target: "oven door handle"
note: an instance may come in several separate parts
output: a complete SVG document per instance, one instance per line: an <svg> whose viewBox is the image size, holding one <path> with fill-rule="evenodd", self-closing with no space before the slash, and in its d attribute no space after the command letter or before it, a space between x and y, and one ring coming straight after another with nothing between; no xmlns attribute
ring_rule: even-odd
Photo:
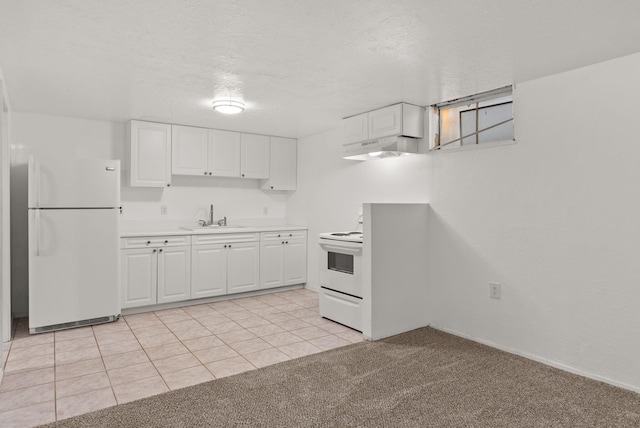
<svg viewBox="0 0 640 428"><path fill-rule="evenodd" d="M346 242L342 242L337 245L325 242L321 240L320 242L320 246L329 251L338 253L351 254L356 255L362 252L362 244L356 243Z"/></svg>

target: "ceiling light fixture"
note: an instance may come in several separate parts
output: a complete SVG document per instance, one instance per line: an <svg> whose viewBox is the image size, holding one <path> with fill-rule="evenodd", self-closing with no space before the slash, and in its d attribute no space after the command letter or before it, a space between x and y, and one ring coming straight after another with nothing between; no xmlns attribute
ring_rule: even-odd
<svg viewBox="0 0 640 428"><path fill-rule="evenodd" d="M245 108L245 104L243 102L229 99L220 99L214 101L212 105L213 109L217 111L224 114L235 114L243 112Z"/></svg>

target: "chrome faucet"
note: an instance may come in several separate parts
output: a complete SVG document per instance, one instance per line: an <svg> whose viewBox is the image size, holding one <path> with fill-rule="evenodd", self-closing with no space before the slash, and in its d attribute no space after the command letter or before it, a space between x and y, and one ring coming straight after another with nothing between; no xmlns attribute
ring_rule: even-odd
<svg viewBox="0 0 640 428"><path fill-rule="evenodd" d="M223 219L218 220L217 224L220 226L225 226L226 228L227 224L227 220L226 216L222 218Z"/></svg>
<svg viewBox="0 0 640 428"><path fill-rule="evenodd" d="M209 221L208 225L213 225L214 223L214 211L213 204L210 205L210 210Z"/></svg>

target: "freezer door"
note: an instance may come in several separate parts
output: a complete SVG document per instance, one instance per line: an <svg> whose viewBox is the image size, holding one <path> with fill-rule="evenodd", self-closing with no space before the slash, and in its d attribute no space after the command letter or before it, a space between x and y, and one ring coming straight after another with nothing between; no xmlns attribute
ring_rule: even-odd
<svg viewBox="0 0 640 428"><path fill-rule="evenodd" d="M120 160L38 158L30 157L29 162L28 191L28 208L76 208L115 207L120 205Z"/></svg>
<svg viewBox="0 0 640 428"><path fill-rule="evenodd" d="M39 209L29 209L29 329L120 314L118 222L119 213L117 209L87 209L77 210L57 209L53 210Z"/></svg>

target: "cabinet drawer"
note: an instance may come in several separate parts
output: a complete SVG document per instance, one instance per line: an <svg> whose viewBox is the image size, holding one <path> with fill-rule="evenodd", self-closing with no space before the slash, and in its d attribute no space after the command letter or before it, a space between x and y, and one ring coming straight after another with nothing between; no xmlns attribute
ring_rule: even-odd
<svg viewBox="0 0 640 428"><path fill-rule="evenodd" d="M165 246L188 246L191 242L191 236L154 236L152 237L141 237L121 238L121 248L139 248Z"/></svg>
<svg viewBox="0 0 640 428"><path fill-rule="evenodd" d="M292 230L288 231L264 232L260 233L260 241L275 241L287 238L289 239L302 238L306 238L307 234L307 230Z"/></svg>
<svg viewBox="0 0 640 428"><path fill-rule="evenodd" d="M221 233L219 234L193 235L192 245L219 244L229 243L246 242L255 242L259 241L259 233Z"/></svg>

